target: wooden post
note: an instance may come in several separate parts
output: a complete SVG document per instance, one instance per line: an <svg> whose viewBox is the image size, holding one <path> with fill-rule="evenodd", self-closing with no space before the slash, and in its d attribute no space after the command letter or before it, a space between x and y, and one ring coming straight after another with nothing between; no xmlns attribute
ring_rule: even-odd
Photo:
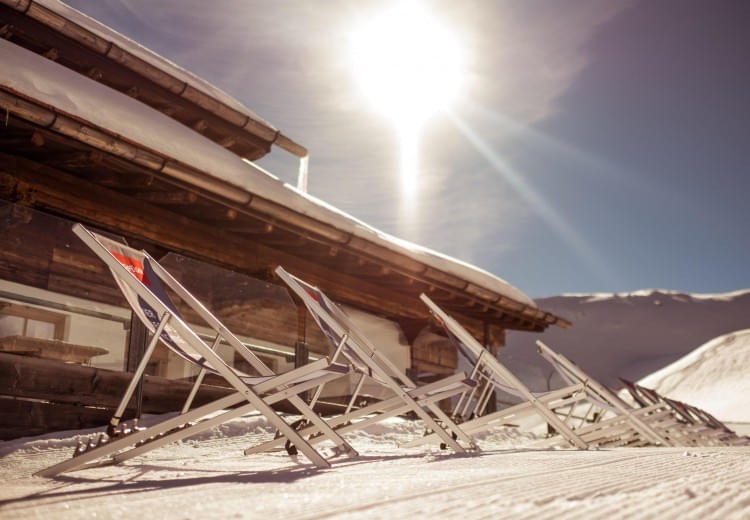
<svg viewBox="0 0 750 520"><path fill-rule="evenodd" d="M306 331L307 309L303 302L295 296L294 300L297 307L297 340L294 346L295 350L294 357L294 363L296 369L309 363L309 350L306 343ZM301 393L300 397L306 401L308 400L308 392Z"/></svg>
<svg viewBox="0 0 750 520"><path fill-rule="evenodd" d="M297 308L297 340L295 343L295 368L296 368L306 365L309 361L309 352L306 343L306 333L307 309L302 301L296 297L293 298Z"/></svg>
<svg viewBox="0 0 750 520"><path fill-rule="evenodd" d="M295 344L295 369L305 365L309 363L309 351L305 342L303 341L296 341Z"/></svg>
<svg viewBox="0 0 750 520"><path fill-rule="evenodd" d="M130 328L128 336L128 342L126 354L126 368L127 372L135 372L136 368L143 357L147 341L147 330L145 326L135 314L131 312ZM140 418L142 413L143 391L143 378L142 376L135 391L135 417Z"/></svg>
<svg viewBox="0 0 750 520"><path fill-rule="evenodd" d="M490 351L488 355L495 355L491 345L490 322L483 322L484 335L484 339L483 344L486 349ZM489 414L497 411L497 403L496 394L493 390L490 395L485 409L485 413Z"/></svg>

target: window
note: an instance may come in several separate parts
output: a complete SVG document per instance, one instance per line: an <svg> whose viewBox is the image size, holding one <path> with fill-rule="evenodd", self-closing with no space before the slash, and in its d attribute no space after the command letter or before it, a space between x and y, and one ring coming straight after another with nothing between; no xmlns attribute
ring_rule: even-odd
<svg viewBox="0 0 750 520"><path fill-rule="evenodd" d="M0 302L0 338L15 336L28 337L49 340L62 340L64 336L66 316L58 313L26 306L4 302Z"/></svg>

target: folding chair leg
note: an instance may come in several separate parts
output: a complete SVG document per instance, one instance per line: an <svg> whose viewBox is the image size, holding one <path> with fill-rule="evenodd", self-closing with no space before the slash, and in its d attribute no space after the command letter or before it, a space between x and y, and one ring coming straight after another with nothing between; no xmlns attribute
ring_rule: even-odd
<svg viewBox="0 0 750 520"><path fill-rule="evenodd" d="M432 403L427 406L446 426L452 432L462 441L468 444L473 448L476 448L476 444L472 438L470 437L452 420L448 416L437 404Z"/></svg>
<svg viewBox="0 0 750 520"><path fill-rule="evenodd" d="M336 360L348 338L349 337L345 334L342 338L337 347L331 359L331 363L335 363ZM309 406L312 411L320 396L325 385L321 383L317 388L312 399L311 400Z"/></svg>
<svg viewBox="0 0 750 520"><path fill-rule="evenodd" d="M110 421L107 432L112 437L115 429L118 426L128 404L141 378L158 342L161 335L171 316L170 312L165 312L160 321L134 374L119 405Z"/></svg>
<svg viewBox="0 0 750 520"><path fill-rule="evenodd" d="M325 385L321 384L316 389L310 402L309 406L311 410L313 410L320 396Z"/></svg>
<svg viewBox="0 0 750 520"><path fill-rule="evenodd" d="M468 400L469 402L474 394L475 386L470 393L468 390L461 393L452 414L453 417L456 417L460 410L464 399L468 396ZM470 375L469 374L469 379L474 380L480 367L479 359L475 364ZM465 410L461 415L465 417ZM480 358L481 361L481 355Z"/></svg>
<svg viewBox="0 0 750 520"><path fill-rule="evenodd" d="M134 443L148 439L151 435L157 435L170 429L176 428L188 422L199 419L207 414L228 407L233 406L243 401L241 394L235 393L224 397L179 416L168 419L156 425L123 437L119 437L84 453L79 456L68 459L57 464L39 471L33 475L37 476L50 477L66 472L81 469L97 459L114 453Z"/></svg>
<svg viewBox="0 0 750 520"><path fill-rule="evenodd" d="M482 397L478 402L476 408L475 407L477 417L483 415L487 405L494 390L494 386L489 379L484 390Z"/></svg>
<svg viewBox="0 0 750 520"><path fill-rule="evenodd" d="M463 402L463 401L467 396L470 392L468 390L461 393L458 398L456 404L453 409L451 414L453 417L457 417L460 409L461 409Z"/></svg>
<svg viewBox="0 0 750 520"><path fill-rule="evenodd" d="M206 373L206 369L202 367L197 376L193 386L182 408L181 413L186 413L190 408L199 388L202 383ZM217 334L211 347L211 349L215 351L216 348L221 340L221 335Z"/></svg>
<svg viewBox="0 0 750 520"><path fill-rule="evenodd" d="M473 387L465 403L464 408L459 414L463 417L467 417L469 407L476 394L478 389L481 388L480 395L484 391L484 387L478 385ZM476 412L476 404L475 406L474 412Z"/></svg>
<svg viewBox="0 0 750 520"><path fill-rule="evenodd" d="M310 461L320 468L330 468L330 464L304 439L285 421L254 391L240 379L234 371L224 364L214 351L206 346L198 351L216 368L220 375L236 389L260 412L268 419L270 423L307 456Z"/></svg>
<svg viewBox="0 0 750 520"><path fill-rule="evenodd" d="M188 428L162 429L164 433L148 443L148 445L137 446L127 451L116 454L112 458L113 463L119 463L132 458L162 445L179 440L223 423L234 418L239 417L254 410L254 406L250 404L245 404L241 406L229 409L220 414L190 425ZM299 387L295 389L286 389L266 397L264 400L270 405L289 398L301 390ZM211 410L212 404L203 406L200 410L204 410L203 415L211 415L206 410ZM186 416L192 414L190 411Z"/></svg>
<svg viewBox="0 0 750 520"><path fill-rule="evenodd" d="M441 437L445 444L458 453L464 453L467 451L451 437L442 427L438 425L434 419L417 403L409 396L404 393L400 397L406 400L414 412L425 422L425 426L440 437Z"/></svg>
<svg viewBox="0 0 750 520"><path fill-rule="evenodd" d="M315 425L323 435L333 441L337 448L343 449L350 457L354 457L358 456L358 452L336 432L330 427L326 421L321 418L305 403L303 399L297 395L287 400L301 412L303 416Z"/></svg>
<svg viewBox="0 0 750 520"><path fill-rule="evenodd" d="M362 387L365 380L365 374L361 374L360 378L350 399L348 403L345 411L343 415L348 415L350 412L359 393Z"/></svg>
<svg viewBox="0 0 750 520"><path fill-rule="evenodd" d="M585 426L589 415L593 409L594 407L594 403L592 403L586 411L582 418L580 423L579 428ZM571 413L572 415L573 408L572 406L571 409Z"/></svg>
<svg viewBox="0 0 750 520"><path fill-rule="evenodd" d="M398 395L388 399L359 409L349 414L333 417L328 424L341 434L362 429L385 419L406 413L413 410L412 406L404 402ZM424 408L431 403L456 395L459 391L449 391L433 395L425 395L417 397L415 402ZM284 442L284 438L277 438L245 450L245 455L264 452L281 446ZM309 426L298 432L302 435L314 435L309 441L314 444L322 440L322 436L315 436L318 430L313 426ZM437 432L429 435L437 437ZM439 440L445 440L441 436Z"/></svg>

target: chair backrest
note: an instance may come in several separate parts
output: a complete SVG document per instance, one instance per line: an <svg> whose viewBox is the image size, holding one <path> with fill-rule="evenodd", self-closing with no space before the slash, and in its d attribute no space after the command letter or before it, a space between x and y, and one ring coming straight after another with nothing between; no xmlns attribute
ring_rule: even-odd
<svg viewBox="0 0 750 520"><path fill-rule="evenodd" d="M465 329L424 294L419 297L425 304L436 322L442 327L448 339L454 346L459 354L471 365L476 367L479 372L501 390L509 394L524 397L516 388L508 383L490 364L487 356L492 357L491 353L484 348L474 339L467 337Z"/></svg>
<svg viewBox="0 0 750 520"><path fill-rule="evenodd" d="M687 422L694 424L706 422L697 415L696 415L682 402L665 397L662 396L662 398L670 407L674 411Z"/></svg>
<svg viewBox="0 0 750 520"><path fill-rule="evenodd" d="M691 413L698 417L706 424L710 426L728 431L732 431L728 426L707 411L692 405L686 404L688 403L683 403L686 408L691 411Z"/></svg>
<svg viewBox="0 0 750 520"><path fill-rule="evenodd" d="M486 378L498 389L508 394L524 399L528 399L530 395L538 397L544 393L531 392L521 386L519 381L487 350L475 339L452 317L445 312L426 295L422 294L420 298L427 307L435 320L444 330L448 338L462 356L471 364L475 366L481 373Z"/></svg>
<svg viewBox="0 0 750 520"><path fill-rule="evenodd" d="M480 361L482 354L481 352L477 353L471 346L467 345L462 341L452 332L450 328L440 317L433 313L435 320L442 328L450 342L456 349L460 356L464 358L470 365L475 365ZM484 367L480 365L479 369L488 377L492 374L487 374L485 370L482 370Z"/></svg>
<svg viewBox="0 0 750 520"><path fill-rule="evenodd" d="M587 393L587 399L599 407L614 413L619 414L623 408L629 408L629 405L624 401L613 391L606 386L600 383L596 386L600 386L607 391L605 395L591 388L589 384L592 379L579 368L579 373L574 372L567 366L561 362L561 358L571 365L575 364L558 352L553 352L549 350L538 348L537 351L545 360L549 362L567 385L582 384L590 390ZM581 378L580 374L584 374L585 378Z"/></svg>
<svg viewBox="0 0 750 520"><path fill-rule="evenodd" d="M303 302L315 321L334 348L340 345L345 336L347 337L341 348L341 352L357 370L382 383L390 386L394 382L384 379L396 377L410 386L414 386L405 376L399 373L395 366L379 355L376 348L358 329L343 309L330 299L318 288L292 275L280 266L275 271L279 276ZM373 360L386 374L379 374L377 370L373 370Z"/></svg>
<svg viewBox="0 0 750 520"><path fill-rule="evenodd" d="M661 402L663 402L663 398L659 393L652 389L636 384L635 386L639 392L643 395L654 404Z"/></svg>
<svg viewBox="0 0 750 520"><path fill-rule="evenodd" d="M158 263L144 251L136 249L91 231L79 223L73 227L74 233L108 266L116 282L135 314L141 320L151 333L155 332L165 312L169 312L172 316L160 336L160 340L178 356L199 367L215 372L214 368L196 351L195 345L199 343L205 346L203 340L186 324L166 291L163 281L158 273L164 269L158 269Z"/></svg>
<svg viewBox="0 0 750 520"><path fill-rule="evenodd" d="M638 406L642 407L646 407L653 403L648 402L648 401L642 394L641 396L639 389L642 388L630 381L623 378L619 378L632 398Z"/></svg>
<svg viewBox="0 0 750 520"><path fill-rule="evenodd" d="M567 384L569 385L581 382L579 378L560 363L552 356L551 356L544 351L538 349L538 352L545 360L551 364L553 368L563 380Z"/></svg>
<svg viewBox="0 0 750 520"><path fill-rule="evenodd" d="M479 373L498 389L508 394L522 398L525 396L514 387L509 384L498 374L492 370L488 363L484 362L484 356L491 355L483 349L482 352L476 353L476 347L473 345L468 345L454 334L451 329L454 325L444 321L438 316L433 314L436 320L441 326L452 345L456 348L457 351L470 365L475 366ZM537 393L531 392L535 395L542 395Z"/></svg>

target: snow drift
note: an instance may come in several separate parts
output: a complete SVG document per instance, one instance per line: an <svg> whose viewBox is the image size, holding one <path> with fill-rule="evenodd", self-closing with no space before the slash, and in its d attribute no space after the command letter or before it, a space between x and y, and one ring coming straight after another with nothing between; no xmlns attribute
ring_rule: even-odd
<svg viewBox="0 0 750 520"><path fill-rule="evenodd" d="M750 422L750 378L748 374L750 367L750 328L718 337L708 342L682 358L639 381L641 385L653 389L668 397L695 405L708 411L723 421L742 422Z"/></svg>

